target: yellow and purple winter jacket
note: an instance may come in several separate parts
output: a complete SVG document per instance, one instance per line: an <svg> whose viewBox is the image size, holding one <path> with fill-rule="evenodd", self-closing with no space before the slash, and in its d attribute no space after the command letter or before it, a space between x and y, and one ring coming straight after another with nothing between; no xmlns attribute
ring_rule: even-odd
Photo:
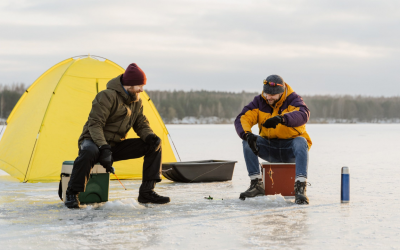
<svg viewBox="0 0 400 250"><path fill-rule="evenodd" d="M280 100L276 103L275 107L270 106L263 94L256 96L253 101L243 108L242 112L237 117L234 123L237 133L240 138L244 139L245 133L250 132L252 127L256 124L258 124L259 130L259 135L265 138L274 139L274 138L283 139L291 139L300 136L306 138L308 145L308 149L310 149L312 144L311 139L306 131L306 124L310 116L310 112L308 108L301 97L293 91L293 89L286 83L285 91ZM277 115L283 115L286 124L278 124L276 128L266 128L262 126L266 120Z"/></svg>

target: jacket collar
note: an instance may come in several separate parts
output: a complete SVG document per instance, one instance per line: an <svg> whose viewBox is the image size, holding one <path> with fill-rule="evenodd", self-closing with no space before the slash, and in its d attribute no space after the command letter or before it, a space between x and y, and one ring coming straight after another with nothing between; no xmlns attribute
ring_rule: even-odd
<svg viewBox="0 0 400 250"><path fill-rule="evenodd" d="M286 83L285 86L285 90L282 96L279 101L275 104L275 107L274 107L270 105L273 108L277 108L281 107L283 103L287 98L290 94L294 92L292 88ZM267 100L264 95L264 91L263 90L261 95L262 97L267 103L269 105L268 101Z"/></svg>
<svg viewBox="0 0 400 250"><path fill-rule="evenodd" d="M117 92L117 94L121 96L123 99L125 104L132 104L130 103L137 101L133 99L123 87L121 81L121 75L120 75L115 78L111 79L107 84L107 89L111 89Z"/></svg>

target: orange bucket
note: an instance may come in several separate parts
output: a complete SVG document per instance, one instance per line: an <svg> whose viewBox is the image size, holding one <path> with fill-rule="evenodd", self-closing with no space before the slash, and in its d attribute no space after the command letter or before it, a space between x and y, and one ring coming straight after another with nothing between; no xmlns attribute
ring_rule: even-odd
<svg viewBox="0 0 400 250"><path fill-rule="evenodd" d="M283 196L294 196L295 171L296 167L296 163L276 163L262 162L263 172L263 180L265 191L265 195L271 195L280 194Z"/></svg>

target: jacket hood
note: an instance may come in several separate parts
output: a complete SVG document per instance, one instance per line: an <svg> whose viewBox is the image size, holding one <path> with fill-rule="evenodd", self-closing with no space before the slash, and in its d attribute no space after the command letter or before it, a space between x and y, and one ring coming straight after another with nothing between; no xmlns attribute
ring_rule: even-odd
<svg viewBox="0 0 400 250"><path fill-rule="evenodd" d="M121 75L120 75L115 78L111 79L107 84L107 89L115 90L124 100L125 104L129 104L138 100L135 98L130 95L128 95L126 91L123 87L121 83Z"/></svg>
<svg viewBox="0 0 400 250"><path fill-rule="evenodd" d="M292 88L286 83L285 84L285 90L281 98L280 99L273 108L280 107L287 98L288 96L294 92ZM264 95L264 91L262 91L261 95L264 100L268 103L268 102L265 96Z"/></svg>

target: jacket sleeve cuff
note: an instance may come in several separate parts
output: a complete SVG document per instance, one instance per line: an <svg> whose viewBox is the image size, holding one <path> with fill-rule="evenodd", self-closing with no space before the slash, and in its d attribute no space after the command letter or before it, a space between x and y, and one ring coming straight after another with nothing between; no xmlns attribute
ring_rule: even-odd
<svg viewBox="0 0 400 250"><path fill-rule="evenodd" d="M99 147L100 150L107 149L111 149L111 146L107 144L105 144Z"/></svg>
<svg viewBox="0 0 400 250"><path fill-rule="evenodd" d="M144 141L146 141L147 137L152 134L155 134L153 133L148 133L146 134L142 137L140 138Z"/></svg>
<svg viewBox="0 0 400 250"><path fill-rule="evenodd" d="M287 117L284 115L282 115L282 123L283 125L287 125Z"/></svg>

